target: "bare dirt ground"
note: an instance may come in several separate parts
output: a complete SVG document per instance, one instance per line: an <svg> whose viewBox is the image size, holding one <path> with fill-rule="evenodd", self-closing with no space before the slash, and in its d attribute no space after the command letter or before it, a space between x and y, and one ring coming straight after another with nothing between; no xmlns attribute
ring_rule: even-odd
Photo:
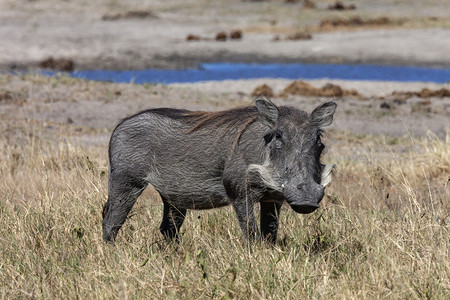
<svg viewBox="0 0 450 300"><path fill-rule="evenodd" d="M49 0L27 1L1 0L0 5L0 71L34 69L50 57L72 61L74 69L139 69L151 67L175 68L192 67L199 62L216 61L261 62L326 62L390 64L450 67L450 7L446 1L349 1L343 3L356 5L356 9L340 11L326 9L333 1L314 1L314 8L307 8L304 1L289 4L284 1L131 1L123 2L106 0L78 2ZM134 85L87 82L65 78L49 79L33 76L16 77L3 74L0 79L0 111L3 127L12 126L19 120L33 120L50 127L67 126L74 129L79 139L89 143L105 145L110 131L120 119L140 110L160 106L172 106L204 110L251 104L253 100L251 94L255 87L265 83L274 90L276 103L299 106L308 111L321 101L336 100L339 106L334 129L362 134L403 135L424 136L428 130L444 138L450 115L450 97L413 97L406 99L391 94L396 91L416 92L426 88L433 90L449 89L449 84L312 80L310 84L319 87L327 83L334 83L346 89L354 89L364 96L365 100L348 97L333 97L277 96L291 81L268 79L168 85ZM227 35L235 29L243 34L239 40L215 41L216 34L222 31ZM299 32L310 34L312 39L290 41L289 36ZM199 41L186 41L188 34L198 36Z"/></svg>
<svg viewBox="0 0 450 300"><path fill-rule="evenodd" d="M191 67L200 62L216 61L277 62L318 62L394 64L450 67L450 7L447 1L386 1L345 1L356 6L355 10L335 11L326 8L335 1L313 1L316 8L305 8L304 0L289 4L284 1L224 1L189 0L185 1L114 1L110 0L88 1L67 1L47 0L25 1L1 0L0 5L0 66L3 70L32 67L50 56L68 58L74 61L76 69L110 68L117 69L140 69L152 67L175 68ZM219 42L214 40L217 33L222 31L228 34L233 30L241 30L242 38L238 40ZM312 39L294 41L285 39L298 31L312 34ZM360 19L348 25L331 25L333 20L347 20ZM186 38L190 33L207 40L187 42Z"/></svg>
<svg viewBox="0 0 450 300"><path fill-rule="evenodd" d="M141 110L157 107L178 107L196 110L217 110L242 105L251 105L255 99L251 94L254 89L262 84L267 84L278 94L293 81L287 80L264 79L243 81L208 82L195 84L145 85L105 83L61 77L55 78L32 75L12 76L3 74L0 78L0 105L1 131L11 136L11 142L16 143L15 139L23 133L18 129L27 124L39 125L44 132L49 131L48 135L56 137L71 135L84 144L106 146L112 128L122 119ZM426 99L416 96L403 100L391 94L395 91L419 91L425 88L433 91L443 88L450 89L449 85L421 83L363 82L328 80L309 81L313 86L320 87L328 83L336 84L345 89L357 88L358 92L366 98L362 100L351 96L341 97L311 97L290 95L284 98L273 96L273 101L280 105L293 105L309 112L320 103L326 101L337 101L338 108L332 130L368 135L379 135L395 137L404 136L426 136L429 131L444 139L449 126L450 110L450 97L431 97Z"/></svg>

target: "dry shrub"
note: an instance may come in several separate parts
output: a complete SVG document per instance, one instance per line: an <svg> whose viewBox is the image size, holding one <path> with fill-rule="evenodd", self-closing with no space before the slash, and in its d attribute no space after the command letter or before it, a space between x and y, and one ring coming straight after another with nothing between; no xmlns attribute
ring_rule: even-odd
<svg viewBox="0 0 450 300"><path fill-rule="evenodd" d="M216 35L215 40L218 41L226 41L228 37L227 33L223 31L219 32Z"/></svg>
<svg viewBox="0 0 450 300"><path fill-rule="evenodd" d="M202 38L200 36L192 34L188 34L186 38L187 41L200 41Z"/></svg>
<svg viewBox="0 0 450 300"><path fill-rule="evenodd" d="M450 97L450 90L445 88L438 89L436 90L432 90L427 88L423 88L423 89L417 92L409 91L396 91L392 92L392 96L393 96L397 99L403 101L413 97L426 98L436 97L441 99L446 97Z"/></svg>
<svg viewBox="0 0 450 300"><path fill-rule="evenodd" d="M301 40L308 40L312 39L312 35L306 32L297 32L286 36L286 39L289 40L294 40L292 41Z"/></svg>
<svg viewBox="0 0 450 300"><path fill-rule="evenodd" d="M352 207L374 207L401 210L407 207L413 211L422 211L422 207L427 207L433 203L440 206L447 205L443 199L448 196L447 188L450 171L450 137L448 133L444 140L438 138L430 133L429 137L422 139L414 139L408 140L391 138L388 145L386 140L377 140L375 145L371 140L364 140L361 144L370 148L366 155L354 160L345 157L343 161L335 161L340 170L337 175L337 181L342 182L345 186L350 185L351 189L344 188L338 192L347 195L339 199L345 199L344 205ZM366 199L375 202L359 201L353 201L354 189L359 189Z"/></svg>
<svg viewBox="0 0 450 300"><path fill-rule="evenodd" d="M71 72L75 69L75 64L73 60L68 58L57 58L49 57L39 62L39 67L44 69L61 70L59 71Z"/></svg>
<svg viewBox="0 0 450 300"><path fill-rule="evenodd" d="M366 98L353 89L349 90L346 90L337 85L329 83L320 88L315 87L310 84L303 81L294 81L286 87L280 94L279 96L285 98L291 95L305 96L316 97L337 97L350 96L362 100Z"/></svg>
<svg viewBox="0 0 450 300"><path fill-rule="evenodd" d="M256 97L263 97L270 98L274 96L272 88L266 84L262 84L264 85L257 86L253 91L251 94L251 96Z"/></svg>
<svg viewBox="0 0 450 300"><path fill-rule="evenodd" d="M289 95L293 95L312 96L318 96L318 89L311 85L305 82L301 81L294 81L285 88L280 95L280 97L286 97Z"/></svg>
<svg viewBox="0 0 450 300"><path fill-rule="evenodd" d="M26 103L28 101L25 96L21 93L6 91L4 91L0 90L0 104L9 104L22 105Z"/></svg>
<svg viewBox="0 0 450 300"><path fill-rule="evenodd" d="M323 30L329 30L339 28L349 28L372 27L379 27L394 26L398 26L404 23L404 20L396 19L391 19L387 17L381 17L370 19L364 19L358 16L354 16L348 19L341 18L325 19L320 22L319 28Z"/></svg>
<svg viewBox="0 0 450 300"><path fill-rule="evenodd" d="M230 33L230 39L234 39L234 40L238 39L238 40L242 39L243 35L242 31L240 30L232 30Z"/></svg>
<svg viewBox="0 0 450 300"><path fill-rule="evenodd" d="M156 14L151 11L143 10L135 10L131 11L128 11L124 13L108 14L103 15L102 18L103 21L114 21L124 19L157 19L158 17Z"/></svg>
<svg viewBox="0 0 450 300"><path fill-rule="evenodd" d="M408 166L410 171L416 170L420 167L419 175L415 175L421 180L428 178L443 179L441 180L449 179L450 169L450 132L447 132L444 142L430 133L430 139L421 141L419 144L423 149L423 153L417 153L413 156Z"/></svg>

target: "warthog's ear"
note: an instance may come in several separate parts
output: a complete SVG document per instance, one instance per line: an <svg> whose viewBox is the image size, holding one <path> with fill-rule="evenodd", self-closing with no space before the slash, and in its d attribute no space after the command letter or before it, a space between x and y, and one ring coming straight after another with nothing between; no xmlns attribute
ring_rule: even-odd
<svg viewBox="0 0 450 300"><path fill-rule="evenodd" d="M310 116L310 121L315 124L317 124L319 128L327 127L328 126L332 124L333 120L333 116L335 112L337 105L335 102L326 102L314 109Z"/></svg>
<svg viewBox="0 0 450 300"><path fill-rule="evenodd" d="M277 107L270 101L264 98L256 99L256 103L255 103L259 113L259 118L262 122L270 127L273 127L278 121L279 115L279 111Z"/></svg>

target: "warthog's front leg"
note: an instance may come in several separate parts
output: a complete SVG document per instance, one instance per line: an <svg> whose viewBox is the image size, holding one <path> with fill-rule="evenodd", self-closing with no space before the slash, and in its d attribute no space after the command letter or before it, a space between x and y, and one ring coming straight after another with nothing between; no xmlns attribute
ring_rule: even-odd
<svg viewBox="0 0 450 300"><path fill-rule="evenodd" d="M275 243L277 235L278 227L278 221L281 205L282 204L270 202L261 202L260 205L261 209L260 222L260 226L262 235L265 240L271 243Z"/></svg>
<svg viewBox="0 0 450 300"><path fill-rule="evenodd" d="M163 199L164 207L163 218L162 222L160 226L160 231L167 241L172 241L175 237L175 241L179 241L180 235L180 229L184 221L186 214L187 210L183 209L177 208L167 202L167 200Z"/></svg>
<svg viewBox="0 0 450 300"><path fill-rule="evenodd" d="M260 237L260 235L255 218L254 211L253 203L249 203L246 199L242 200L237 200L232 204L235 211L242 231L244 236L247 240L252 241Z"/></svg>

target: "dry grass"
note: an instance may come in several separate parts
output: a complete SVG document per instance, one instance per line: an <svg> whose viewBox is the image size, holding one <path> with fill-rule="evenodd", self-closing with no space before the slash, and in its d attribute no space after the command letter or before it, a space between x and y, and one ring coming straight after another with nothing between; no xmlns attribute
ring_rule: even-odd
<svg viewBox="0 0 450 300"><path fill-rule="evenodd" d="M56 144L40 137L40 130L28 125L23 129L27 141L18 147L0 137L0 294L2 299L27 298L108 298L172 298L251 298L256 299L363 298L448 299L450 293L449 226L449 209L450 139L440 140L432 136L424 140L404 139L385 140L375 137L336 133L333 150L326 155L326 160L336 162L339 168L320 211L302 217L286 207L282 212L280 242L273 248L258 244L248 248L240 239L240 232L232 210L228 208L202 212L190 211L183 227L183 238L178 246L162 243L158 229L162 213L161 204L153 198L141 197L120 234L115 248L104 245L101 239L101 208L106 198L107 161L105 148L89 148L78 146L63 138Z"/></svg>

